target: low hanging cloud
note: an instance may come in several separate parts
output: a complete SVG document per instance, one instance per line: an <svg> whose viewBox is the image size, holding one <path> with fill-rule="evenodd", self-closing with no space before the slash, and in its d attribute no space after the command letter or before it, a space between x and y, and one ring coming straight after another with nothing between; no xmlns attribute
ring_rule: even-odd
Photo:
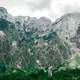
<svg viewBox="0 0 80 80"><path fill-rule="evenodd" d="M45 16L49 18L52 18L54 20L63 15L67 13L78 12L80 12L80 0L0 0L0 6L3 7L7 8L8 12L13 15L15 16L20 15L27 16L38 17Z"/></svg>
<svg viewBox="0 0 80 80"><path fill-rule="evenodd" d="M28 7L32 10L41 10L45 9L50 8L50 6L51 0L31 0L27 1L27 3Z"/></svg>

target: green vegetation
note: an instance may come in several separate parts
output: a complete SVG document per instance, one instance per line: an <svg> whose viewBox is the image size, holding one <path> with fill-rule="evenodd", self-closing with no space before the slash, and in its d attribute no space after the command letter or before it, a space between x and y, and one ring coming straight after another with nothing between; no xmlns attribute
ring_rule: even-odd
<svg viewBox="0 0 80 80"><path fill-rule="evenodd" d="M69 69L58 71L59 70L53 71L53 73L52 77L50 77L48 76L48 72L44 72L43 70L38 70L35 72L29 73L31 74L27 74L27 71L24 71L17 69L12 70L1 73L0 74L0 80L80 80L80 69L76 69L78 68L74 69Z"/></svg>
<svg viewBox="0 0 80 80"><path fill-rule="evenodd" d="M80 80L80 70L78 69L65 69L67 70L63 70L55 72L54 72L52 77L53 79L51 80Z"/></svg>
<svg viewBox="0 0 80 80"><path fill-rule="evenodd" d="M26 71L24 71L17 69L13 69L15 70L5 71L7 72L0 73L0 80L49 80L47 73L46 73L42 70L36 70L36 71L29 74L28 75Z"/></svg>

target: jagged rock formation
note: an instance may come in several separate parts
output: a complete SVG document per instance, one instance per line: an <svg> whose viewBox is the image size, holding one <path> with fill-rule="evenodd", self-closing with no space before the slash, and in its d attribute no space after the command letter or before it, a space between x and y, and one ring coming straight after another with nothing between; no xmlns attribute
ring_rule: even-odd
<svg viewBox="0 0 80 80"><path fill-rule="evenodd" d="M54 23L50 20L45 17L42 17L38 19L34 17L33 18L25 16L26 17L20 16L14 17L8 14L8 13L5 8L0 7L0 31L1 31L6 35L2 37L4 38L0 38L0 53L1 59L0 61L6 65L6 67L10 68L11 67L16 68L20 68L27 69L36 66L41 68L42 67L46 67L53 66L53 68L57 67L64 63L64 60L70 58L72 54L72 52L70 44L70 39L76 36L77 34L76 32L78 28L79 20L79 14L69 14L65 15L58 20Z"/></svg>

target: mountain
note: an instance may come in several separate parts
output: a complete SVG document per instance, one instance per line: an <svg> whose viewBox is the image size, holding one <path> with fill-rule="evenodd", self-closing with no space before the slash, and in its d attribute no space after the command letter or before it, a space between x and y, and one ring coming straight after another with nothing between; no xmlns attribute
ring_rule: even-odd
<svg viewBox="0 0 80 80"><path fill-rule="evenodd" d="M75 53L75 49L80 49L76 46L79 41L79 17L79 13L69 14L67 14L58 19L57 21L53 23L52 21L45 17L42 17L38 19L34 17L24 16L20 16L14 17L9 14L5 8L1 7L0 8L0 58L0 66L2 67L4 66L6 68L17 68L21 69L32 70L36 68L36 67L39 68L49 67L52 66L54 68L58 67L64 63L64 61L70 59L73 54ZM78 37L78 42L77 40Z"/></svg>
<svg viewBox="0 0 80 80"><path fill-rule="evenodd" d="M79 46L78 48L79 43L78 45L79 41L79 33L78 35L79 31L80 19L80 13L69 13L65 15L64 15L60 18L56 20L57 21L53 23L52 26L53 31L55 31L60 37L62 39L68 43L71 48L72 51L75 52L79 51ZM54 27L54 28L53 29L53 27ZM77 31L78 31L78 32L77 33Z"/></svg>

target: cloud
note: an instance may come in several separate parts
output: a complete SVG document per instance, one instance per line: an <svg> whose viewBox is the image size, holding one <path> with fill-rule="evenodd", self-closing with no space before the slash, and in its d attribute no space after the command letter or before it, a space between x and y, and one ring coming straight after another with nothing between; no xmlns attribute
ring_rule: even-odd
<svg viewBox="0 0 80 80"><path fill-rule="evenodd" d="M80 12L80 0L0 0L0 6L5 7L6 7L9 13L15 16L20 15L27 16L31 16L38 17L45 16L49 18L53 18L53 20L54 20L63 15L64 14L74 12Z"/></svg>
<svg viewBox="0 0 80 80"><path fill-rule="evenodd" d="M32 10L42 10L50 7L51 0L29 0L31 1L27 1L27 3L28 7Z"/></svg>
<svg viewBox="0 0 80 80"><path fill-rule="evenodd" d="M74 6L69 5L65 6L62 10L64 13L69 13L80 12L80 6L78 5L76 6L72 5Z"/></svg>
<svg viewBox="0 0 80 80"><path fill-rule="evenodd" d="M52 0L51 5L49 11L50 11L49 16L53 18L54 19L56 19L60 17L65 14L69 13L80 12L80 0Z"/></svg>

